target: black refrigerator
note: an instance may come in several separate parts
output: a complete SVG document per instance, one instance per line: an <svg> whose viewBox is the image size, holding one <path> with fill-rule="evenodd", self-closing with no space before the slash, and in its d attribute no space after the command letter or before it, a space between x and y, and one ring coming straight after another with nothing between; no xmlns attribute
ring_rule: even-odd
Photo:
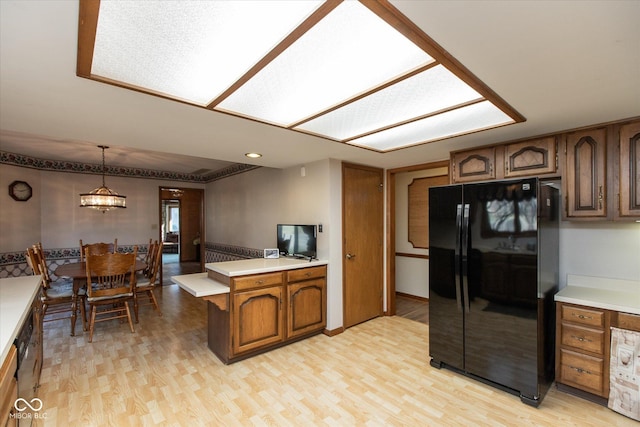
<svg viewBox="0 0 640 427"><path fill-rule="evenodd" d="M553 183L544 183L535 178L476 183L429 188L429 351L432 367L448 368L518 395L524 403L538 406L554 378L555 320L553 296L558 291L558 192Z"/></svg>

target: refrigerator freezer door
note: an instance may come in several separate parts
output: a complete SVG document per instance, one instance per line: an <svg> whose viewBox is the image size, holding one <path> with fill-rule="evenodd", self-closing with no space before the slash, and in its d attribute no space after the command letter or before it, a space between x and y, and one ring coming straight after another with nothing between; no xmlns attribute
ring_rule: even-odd
<svg viewBox="0 0 640 427"><path fill-rule="evenodd" d="M462 190L462 186L451 186L430 188L429 197L430 210L429 215L429 258L430 266L438 266L429 270L429 296L430 300L429 321L429 353L432 358L431 365L438 366L443 363L459 369L463 369L463 315L460 282L460 234Z"/></svg>

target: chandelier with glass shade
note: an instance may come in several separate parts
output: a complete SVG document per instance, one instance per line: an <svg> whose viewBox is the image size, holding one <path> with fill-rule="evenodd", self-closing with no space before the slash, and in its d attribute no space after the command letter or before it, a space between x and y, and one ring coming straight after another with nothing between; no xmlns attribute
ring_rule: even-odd
<svg viewBox="0 0 640 427"><path fill-rule="evenodd" d="M88 193L84 193L80 194L80 207L86 207L102 211L103 213L114 208L126 208L126 196L120 195L106 186L105 181L105 150L110 147L101 145L97 147L102 148L102 185Z"/></svg>

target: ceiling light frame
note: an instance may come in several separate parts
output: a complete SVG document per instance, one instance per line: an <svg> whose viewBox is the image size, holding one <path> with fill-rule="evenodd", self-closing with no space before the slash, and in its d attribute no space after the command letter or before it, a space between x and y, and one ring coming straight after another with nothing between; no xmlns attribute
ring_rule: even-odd
<svg viewBox="0 0 640 427"><path fill-rule="evenodd" d="M251 61L254 65L247 68L208 101L191 99L159 84L153 90L110 71L95 55L110 56L106 47L122 50L116 43L105 43L103 33L99 33L101 4L99 0L80 0L77 70L78 76L201 107L209 110L257 121L302 133L379 152L387 152L525 121L524 117L386 0L363 0L357 1L327 0L310 10L309 2L297 3L299 8L293 17L281 17L291 28L275 31L264 29L274 46ZM396 51L404 52L392 61L382 55L370 55L359 62L369 64L367 69L347 74L359 64L345 64L346 60L328 67L334 74L323 72L305 82L306 73L296 69L290 76L287 72L311 62L299 57L310 52L317 70L329 59L313 58L314 53L328 49L309 49L313 42L322 43L335 29L329 26L334 22L348 21L350 13L367 20L366 29L375 27L387 33L383 40L397 39L397 44L386 49L387 55L394 55ZM409 83L419 78L439 83L433 76L445 69L452 88L463 91L465 96L453 97L450 104L429 103L429 97L442 97L445 92L435 89L416 96ZM487 110L486 122L470 129L465 123L451 124L445 117L465 116L456 112L487 101L493 108ZM381 70L379 80L363 82L368 76L367 70L378 70L380 61L403 66L391 71ZM103 22L117 20L117 7L104 12ZM302 89L293 87L288 99L281 98L287 86L295 84L293 80L301 82ZM393 121L389 121L390 114L382 112L388 106L406 115L397 114ZM216 57L219 63L227 64L239 59L235 53L233 57ZM305 93L315 82L321 89L319 96ZM336 99L323 99L324 93L336 89ZM412 129L410 140L402 140L403 128ZM407 99L417 104L415 108L402 108ZM318 104L307 108L300 103L308 99ZM377 42L372 51L385 52L381 42ZM137 34L124 35L124 39L134 41L140 38ZM359 40L352 45L366 52L366 46ZM157 72L151 59L148 73L153 76ZM447 123L442 129L433 129L433 123ZM386 136L397 139L368 143ZM284 89L274 89L279 81L284 84ZM282 102L281 114L273 114ZM351 120L349 114L357 115L358 120ZM219 2L220 7L233 2ZM340 54L335 47L330 53ZM271 19L264 19L266 28ZM420 138L421 125L425 136ZM345 57L355 56L347 51ZM373 34L363 40L374 39ZM398 90L405 85L405 92Z"/></svg>

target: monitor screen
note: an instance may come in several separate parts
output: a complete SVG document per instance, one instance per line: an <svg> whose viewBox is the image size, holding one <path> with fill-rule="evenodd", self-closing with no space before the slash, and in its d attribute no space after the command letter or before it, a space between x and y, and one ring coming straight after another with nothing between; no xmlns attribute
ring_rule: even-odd
<svg viewBox="0 0 640 427"><path fill-rule="evenodd" d="M277 224L277 245L281 256L296 256L308 258L315 258L317 253L316 242L316 225L303 225Z"/></svg>

